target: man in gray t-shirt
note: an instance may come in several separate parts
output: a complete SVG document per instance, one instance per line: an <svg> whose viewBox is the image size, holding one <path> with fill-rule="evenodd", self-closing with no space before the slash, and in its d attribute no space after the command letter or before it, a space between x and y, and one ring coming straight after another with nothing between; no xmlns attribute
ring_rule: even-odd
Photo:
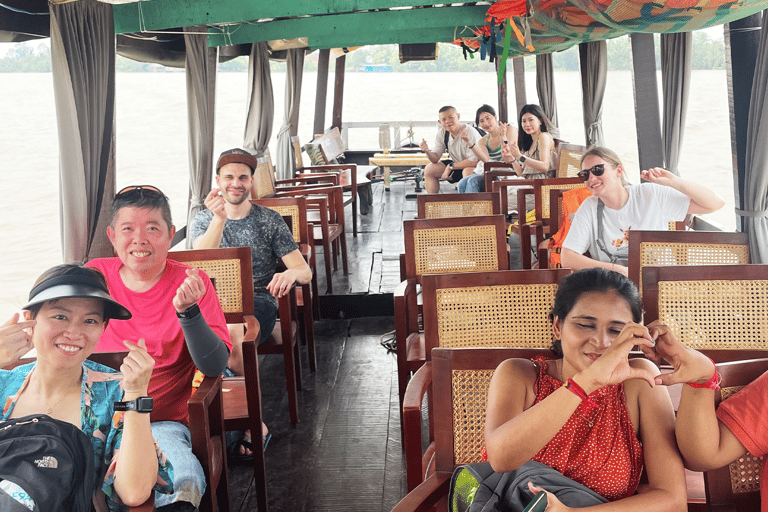
<svg viewBox="0 0 768 512"><path fill-rule="evenodd" d="M248 199L257 162L254 156L241 149L233 149L222 153L217 163L216 178L217 187L212 190L205 199L206 210L199 212L189 227L194 249L251 246L254 286L254 315L259 322L261 331L261 343L267 339L275 326L278 309L276 298L283 296L294 283L307 284L311 280L312 272L299 250L287 225L281 215L273 210L252 204ZM231 326L230 330L233 346L228 367L237 374L243 375L242 350L243 326ZM288 270L275 274L277 258L282 260Z"/></svg>

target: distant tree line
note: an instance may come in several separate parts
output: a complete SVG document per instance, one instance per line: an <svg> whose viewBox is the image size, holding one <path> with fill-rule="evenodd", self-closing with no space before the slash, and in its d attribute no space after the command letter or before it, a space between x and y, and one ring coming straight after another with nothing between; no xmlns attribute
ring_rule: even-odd
<svg viewBox="0 0 768 512"><path fill-rule="evenodd" d="M414 61L400 64L398 45L377 45L360 48L347 55L346 66L347 71L360 71L367 65L390 65L395 72L456 72L489 71L495 68L488 60L481 60L479 54L465 58L461 48L453 44L441 43L438 47L438 59L433 61ZM0 72L51 72L50 46L44 45L34 46L27 42L14 45L0 61ZM692 70L724 69L725 65L725 52L723 40L710 39L706 33L700 31L693 34ZM628 36L607 40L608 70L631 70L630 42ZM579 71L578 47L553 54L553 66L555 71ZM130 60L119 55L116 59L116 72L151 72L161 70L162 66ZM219 70L223 72L242 72L248 69L248 57L239 57L230 61L220 64ZM317 71L317 63L308 57L305 61L305 71ZM525 69L531 71L535 70L535 57L525 57ZM285 64L281 62L271 62L271 70L284 72ZM660 63L658 36L655 44L657 67ZM331 70L336 62L332 61Z"/></svg>

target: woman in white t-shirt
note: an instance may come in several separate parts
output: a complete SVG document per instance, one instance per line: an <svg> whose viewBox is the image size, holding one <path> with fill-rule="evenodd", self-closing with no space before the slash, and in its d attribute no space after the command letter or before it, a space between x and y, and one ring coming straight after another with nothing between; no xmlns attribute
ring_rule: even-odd
<svg viewBox="0 0 768 512"><path fill-rule="evenodd" d="M579 176L593 195L584 201L574 216L570 230L564 242L561 254L562 266L576 270L598 266L617 271L627 276L628 240L628 230L667 230L669 222L685 220L686 214L702 214L716 211L724 205L724 201L710 189L683 179L661 168L654 168L641 172L641 178L649 182L638 185L627 185L623 175L625 171L619 158L613 151L602 147L592 147L582 156ZM583 255L588 250L591 257Z"/></svg>

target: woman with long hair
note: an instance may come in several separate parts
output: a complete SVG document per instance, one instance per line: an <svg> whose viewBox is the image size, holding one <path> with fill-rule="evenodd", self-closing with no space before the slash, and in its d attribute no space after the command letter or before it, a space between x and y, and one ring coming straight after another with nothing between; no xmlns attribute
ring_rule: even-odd
<svg viewBox="0 0 768 512"><path fill-rule="evenodd" d="M556 166L555 140L549 132L549 121L540 106L533 104L527 104L521 108L518 119L519 127L517 141L510 144L507 152L511 158L514 167L519 176L530 179L554 177Z"/></svg>
<svg viewBox="0 0 768 512"><path fill-rule="evenodd" d="M638 185L627 185L625 169L616 153L604 147L592 147L585 152L581 159L579 176L592 194L581 205L575 215L561 251L562 266L576 270L589 267L598 266L618 271L627 276L628 244L628 230L667 230L669 222L684 220L687 214L700 214L713 212L724 206L724 201L711 190L699 184L684 179L661 168L653 168L641 173L642 179L648 182ZM590 257L584 255L589 250Z"/></svg>

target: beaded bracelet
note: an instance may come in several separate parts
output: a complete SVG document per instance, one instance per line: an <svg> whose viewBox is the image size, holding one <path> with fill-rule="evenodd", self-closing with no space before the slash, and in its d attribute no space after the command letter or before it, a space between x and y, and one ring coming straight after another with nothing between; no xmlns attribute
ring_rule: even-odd
<svg viewBox="0 0 768 512"><path fill-rule="evenodd" d="M569 378L564 385L565 388L573 393L580 398L582 402L586 402L589 406L594 407L598 407L596 403L591 400L586 393L574 380Z"/></svg>
<svg viewBox="0 0 768 512"><path fill-rule="evenodd" d="M709 359L715 366L715 372L711 379L707 382L703 384L699 384L695 382L686 383L690 386L697 389L707 389L718 390L720 389L721 377L713 360L710 357Z"/></svg>

